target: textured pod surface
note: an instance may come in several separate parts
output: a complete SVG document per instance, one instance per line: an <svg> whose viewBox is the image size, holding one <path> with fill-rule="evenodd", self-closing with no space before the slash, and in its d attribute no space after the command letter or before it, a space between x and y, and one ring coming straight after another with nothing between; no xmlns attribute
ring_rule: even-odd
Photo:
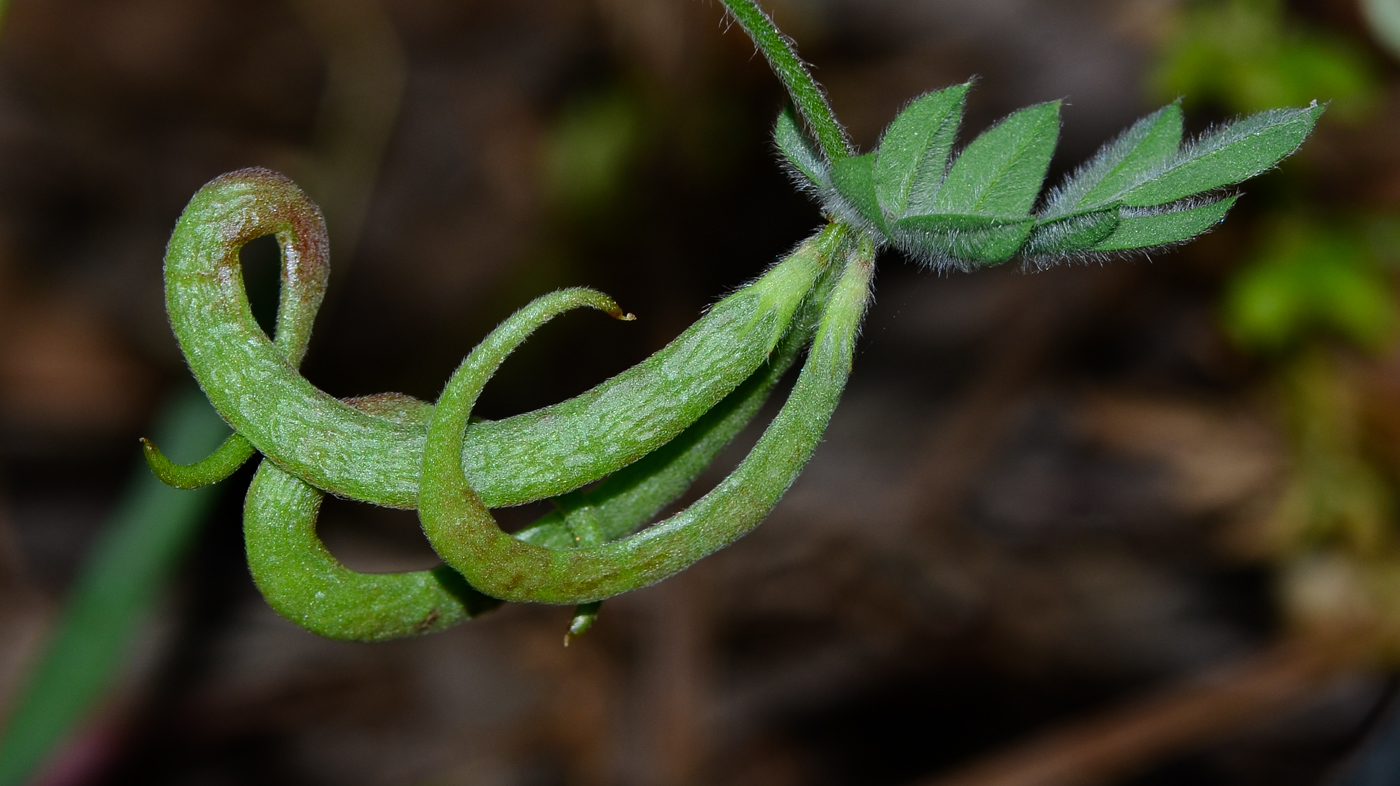
<svg viewBox="0 0 1400 786"><path fill-rule="evenodd" d="M290 255L309 237L314 208L291 182L264 170L246 170L214 181L195 195L172 235L166 262L167 300L171 321L194 375L223 417L256 448L289 472L327 491L359 500L405 509L415 505L424 431L419 425L390 422L361 413L312 385L279 353L258 326L247 303L237 256L243 242L274 233ZM753 284L720 302L672 343L635 367L566 402L505 420L474 425L463 446L463 465L488 504L497 507L561 494L625 466L674 437L753 373L776 345L826 262L817 242L810 240Z"/></svg>
<svg viewBox="0 0 1400 786"><path fill-rule="evenodd" d="M583 604L658 582L745 535L768 515L811 457L838 401L850 371L855 336L868 299L874 251L867 245L848 265L829 298L803 370L783 407L745 460L717 487L683 511L638 534L606 544L571 550L555 550L523 542L501 531L480 499L468 485L457 459L472 404L495 368L513 346L508 322L478 347L454 376L437 404L424 457L424 490L418 511L426 533L436 552L481 591L504 600Z"/></svg>
<svg viewBox="0 0 1400 786"><path fill-rule="evenodd" d="M474 590L458 572L445 565L430 570L373 574L352 570L333 557L315 530L324 493L264 460L248 490L244 512L244 533L249 571L268 604L283 617L319 635L342 640L383 641L441 630L496 608L501 602ZM810 339L817 303L810 302L764 367L677 438L588 491L571 494L558 500L561 509L515 535L520 539L554 548L575 548L581 545L581 523L586 521L598 543L628 535L681 495L752 418ZM406 396L391 394L347 400L347 404L369 415L400 423L415 423L425 428L432 416L432 405Z"/></svg>

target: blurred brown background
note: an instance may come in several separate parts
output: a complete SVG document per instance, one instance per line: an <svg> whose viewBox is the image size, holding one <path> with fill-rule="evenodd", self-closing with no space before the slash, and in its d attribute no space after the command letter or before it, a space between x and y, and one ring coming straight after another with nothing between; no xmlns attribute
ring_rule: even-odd
<svg viewBox="0 0 1400 786"><path fill-rule="evenodd" d="M1352 0L1298 0L1282 7L1289 25L1344 40L1368 65L1370 102L1348 123L1332 117L1284 171L1250 183L1230 222L1190 247L1140 260L1022 275L1009 268L937 277L887 254L849 391L814 462L768 522L749 538L670 581L607 603L593 631L562 649L568 609L513 606L440 635L378 646L327 642L282 621L262 603L243 566L238 522L246 472L223 484L220 504L81 751L69 782L167 784L794 784L911 784L1013 757L1028 736L1069 729L1045 754L1078 750L1071 730L1101 712L1132 711L1148 728L1101 783L1302 784L1333 782L1385 713L1393 685L1383 658L1317 655L1282 584L1300 547L1276 548L1267 533L1299 459L1277 355L1248 353L1222 328L1222 296L1274 222L1331 211L1391 215L1400 203L1400 78ZM259 164L290 173L328 210L335 274L303 372L336 396L398 390L431 400L463 353L495 322L536 295L566 284L600 287L641 317L634 325L575 317L543 330L488 387L481 413L498 417L564 399L643 358L816 227L820 214L786 182L767 141L782 90L745 36L708 0L14 0L0 38L0 707L12 696L85 552L139 458L136 441L172 392L190 384L164 315L160 262L166 237L189 195L219 172ZM796 39L859 145L868 146L908 98L979 74L962 138L1026 103L1067 98L1053 180L1164 98L1152 79L1194 6L1173 0L767 0L780 26ZM331 501L322 520L327 544L353 568L389 571L435 564L412 514ZM1383 436L1394 351L1323 340L1331 374L1382 395L1358 433ZM1225 668L1261 682L1251 699L1204 693L1175 734L1151 730L1155 711L1141 698ZM253 298L273 298L273 247L247 249ZM1186 107L1194 129L1249 108L1207 97ZM1359 455L1390 485L1398 452L1360 440ZM502 512L517 525L539 510ZM973 774L964 783L1011 783Z"/></svg>

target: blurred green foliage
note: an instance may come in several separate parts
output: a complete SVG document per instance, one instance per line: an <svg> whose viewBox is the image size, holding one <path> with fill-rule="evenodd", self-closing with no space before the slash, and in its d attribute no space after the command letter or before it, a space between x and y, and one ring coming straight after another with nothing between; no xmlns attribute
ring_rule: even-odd
<svg viewBox="0 0 1400 786"><path fill-rule="evenodd" d="M1387 346L1395 336L1400 310L1391 281L1380 263L1385 243L1394 239L1393 221L1379 220L1369 227L1355 219L1308 218L1319 212L1295 205L1264 219L1259 250L1226 286L1224 317L1227 333L1245 350L1276 355L1298 349L1314 338L1331 337L1375 352ZM1363 122L1380 100L1383 82L1361 43L1290 17L1282 0L1228 0L1192 3L1184 11L1151 76L1151 89L1162 96L1189 95L1191 100L1210 102L1228 113L1249 112L1264 107L1314 98L1333 102L1329 116L1351 124Z"/></svg>
<svg viewBox="0 0 1400 786"><path fill-rule="evenodd" d="M1339 365L1328 353L1315 347L1303 351L1294 361L1282 367L1278 379L1285 396L1294 449L1292 477L1273 516L1275 546L1285 555L1339 546L1350 556L1365 558L1381 557L1394 546L1395 489L1385 474L1363 451L1356 370Z"/></svg>
<svg viewBox="0 0 1400 786"><path fill-rule="evenodd" d="M543 164L547 192L564 211L584 216L592 216L607 210L620 196L630 171L642 152L645 110L637 97L620 88L581 97L566 105L544 141Z"/></svg>
<svg viewBox="0 0 1400 786"><path fill-rule="evenodd" d="M1233 113L1260 111L1269 107L1305 104L1313 99L1331 103L1330 114L1345 121L1362 120L1377 103L1380 87L1371 59L1360 44L1342 36L1310 27L1288 18L1281 0L1213 0L1191 4L1182 16L1180 25L1165 45L1149 80L1154 93L1161 98L1189 97L1188 101L1214 104Z"/></svg>
<svg viewBox="0 0 1400 786"><path fill-rule="evenodd" d="M1331 225L1290 217L1270 221L1263 246L1252 261L1237 272L1227 287L1224 313L1227 331L1240 346L1255 351L1277 354L1296 347L1308 339L1322 335L1340 338L1367 349L1378 350L1392 343L1400 317L1400 306L1375 248L1366 234L1350 224Z"/></svg>
<svg viewBox="0 0 1400 786"><path fill-rule="evenodd" d="M1283 615L1299 625L1321 631L1362 628L1378 636L1400 637L1400 608L1395 602L1400 550L1396 521L1400 498L1394 467L1384 465L1371 449L1364 405L1376 368L1395 347L1400 319L1393 269L1400 244L1400 221L1348 201L1310 199L1307 178L1296 178L1286 192L1276 193L1256 222L1254 248L1225 283L1221 317L1226 334L1243 350L1264 360L1290 439L1290 465L1277 504L1269 515L1265 549L1274 556ZM1313 98L1331 102L1328 122L1350 125L1349 133L1368 137L1387 133L1375 127L1385 95L1385 82L1364 41L1306 23L1279 0L1222 0L1185 6L1150 78L1150 88L1159 98L1183 95L1230 115ZM1366 0L1364 7L1377 39L1400 33L1400 0Z"/></svg>

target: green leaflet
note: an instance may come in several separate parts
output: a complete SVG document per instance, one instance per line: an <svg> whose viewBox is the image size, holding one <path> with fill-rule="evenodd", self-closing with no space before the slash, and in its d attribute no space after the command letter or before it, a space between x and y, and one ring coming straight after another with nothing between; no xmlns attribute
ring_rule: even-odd
<svg viewBox="0 0 1400 786"><path fill-rule="evenodd" d="M1113 204L1119 194L1139 183L1176 154L1181 144L1183 118L1179 102L1169 105L1138 121L1100 151L1051 196L1050 202L1040 215L1045 218L1055 218L1077 211Z"/></svg>
<svg viewBox="0 0 1400 786"><path fill-rule="evenodd" d="M1314 102L1310 107L1271 110L1252 115L1213 131L1182 149L1171 161L1143 178L1140 184L1121 192L1122 203L1132 206L1164 205L1183 198L1241 182L1264 172L1295 151L1311 132L1325 107Z"/></svg>
<svg viewBox="0 0 1400 786"><path fill-rule="evenodd" d="M1017 111L975 139L955 161L934 201L934 213L1020 218L1028 214L1039 193L1058 139L1060 102L1054 101Z"/></svg>
<svg viewBox="0 0 1400 786"><path fill-rule="evenodd" d="M885 216L892 222L909 215L931 212L932 202L944 178L948 160L962 116L970 82L927 94L911 102L887 128L879 146L874 169L874 190Z"/></svg>
<svg viewBox="0 0 1400 786"><path fill-rule="evenodd" d="M272 231L294 242L315 223L305 212L305 197L286 179L265 170L246 170L217 179L197 193L178 223L166 257L167 299L172 326L195 376L220 413L240 435L284 469L326 491L375 504L409 508L416 504L418 468L425 431L418 425L395 423L361 413L314 387L291 366L260 330L247 305L236 256L242 243ZM834 229L804 245L754 283L722 301L671 344L643 362L580 396L544 409L500 421L478 423L469 431L462 456L474 483L490 505L507 505L557 495L613 472L667 442L752 374L779 340L825 264L824 246L840 233Z"/></svg>
<svg viewBox="0 0 1400 786"><path fill-rule="evenodd" d="M690 507L644 531L618 541L581 549L551 549L529 544L501 532L464 477L457 457L471 408L483 384L514 343L515 328L504 325L479 345L454 375L437 404L424 456L423 483L419 512L425 533L437 552L474 586L497 598L553 603L588 603L659 581L739 538L761 522L796 477L819 442L849 374L855 336L868 299L874 249L867 244L846 267L829 300L801 375L784 406L750 453L728 478Z"/></svg>
<svg viewBox="0 0 1400 786"><path fill-rule="evenodd" d="M1063 256L1090 249L1109 237L1120 224L1120 211L1117 207L1095 211L1078 213L1047 221L1037 221L1022 251L1029 256Z"/></svg>
<svg viewBox="0 0 1400 786"><path fill-rule="evenodd" d="M814 188L829 190L832 186L829 168L802 128L794 110L789 104L780 112L776 121L773 133L775 143L784 160Z"/></svg>
<svg viewBox="0 0 1400 786"><path fill-rule="evenodd" d="M896 235L901 246L980 264L993 264L1003 262L1013 257L1025 243L1035 224L1034 218L1011 219L977 216L940 214L908 217L896 223Z"/></svg>
<svg viewBox="0 0 1400 786"><path fill-rule="evenodd" d="M867 223L881 233L885 232L885 221L875 192L875 154L866 154L835 161L832 167L832 178L835 189L855 211L855 215L851 215L849 210L839 211L843 216L858 223Z"/></svg>
<svg viewBox="0 0 1400 786"><path fill-rule="evenodd" d="M1234 196L1198 207L1177 210L1154 214L1123 216L1114 231L1103 240L1091 247L1093 251L1125 251L1182 242L1202 233L1221 221L1236 201Z"/></svg>

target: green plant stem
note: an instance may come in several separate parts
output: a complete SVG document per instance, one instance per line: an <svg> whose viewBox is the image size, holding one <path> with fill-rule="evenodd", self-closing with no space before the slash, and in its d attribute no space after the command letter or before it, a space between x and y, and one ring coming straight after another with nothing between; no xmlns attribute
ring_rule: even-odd
<svg viewBox="0 0 1400 786"><path fill-rule="evenodd" d="M833 162L849 157L853 152L845 130L836 118L821 87L812 77L806 65L797 54L794 43L779 30L765 11L753 0L721 0L725 6L763 54L787 89L793 101L811 129L822 152L829 161Z"/></svg>
<svg viewBox="0 0 1400 786"><path fill-rule="evenodd" d="M180 491L164 485L143 467L139 468L86 562L46 646L10 714L0 746L0 786L16 786L28 780L91 713L125 659L141 622L176 568L217 494L216 490ZM199 455L214 449L229 431L203 397L192 391L169 406L157 433L179 455Z"/></svg>

